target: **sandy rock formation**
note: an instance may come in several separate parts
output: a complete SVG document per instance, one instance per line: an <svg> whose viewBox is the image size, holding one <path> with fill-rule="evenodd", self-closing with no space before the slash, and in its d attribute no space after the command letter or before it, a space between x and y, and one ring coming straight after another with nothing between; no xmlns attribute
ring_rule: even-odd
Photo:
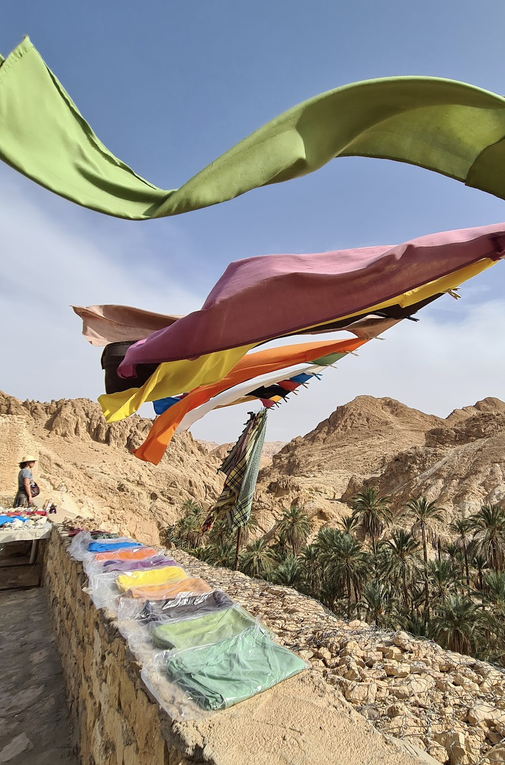
<svg viewBox="0 0 505 765"><path fill-rule="evenodd" d="M187 499L194 499L207 508L220 492L222 481L217 474L218 460L209 456L204 448L188 433L177 436L159 466L154 466L139 460L129 453L147 436L151 421L137 415L109 426L105 422L98 405L86 399L66 400L44 403L28 401L24 402L0 393L0 437L6 446L0 469L0 493L4 498L12 497L17 473L17 463L26 451L34 452L39 457L35 477L41 488L40 501L52 496L61 509L72 515L92 516L108 526L119 525L133 535L141 533L147 541L158 542L160 532L179 517L182 503Z"/></svg>
<svg viewBox="0 0 505 765"><path fill-rule="evenodd" d="M449 517L475 511L484 503L500 503L505 496L505 403L495 398L488 398L464 409L456 410L445 419L419 412L391 399L360 396L338 409L306 436L294 439L273 457L272 465L261 471L257 497L258 506L263 509L265 518L272 512L277 515L292 502L305 505L317 528L328 523L333 524L342 516L349 513L349 504L356 493L367 483L392 498L392 507L400 514L409 498L425 495L447 509Z"/></svg>

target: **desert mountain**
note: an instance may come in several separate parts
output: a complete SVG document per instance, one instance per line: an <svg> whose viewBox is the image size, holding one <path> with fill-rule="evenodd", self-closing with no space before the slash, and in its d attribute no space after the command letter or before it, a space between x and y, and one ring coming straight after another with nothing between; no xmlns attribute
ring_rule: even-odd
<svg viewBox="0 0 505 765"><path fill-rule="evenodd" d="M452 515L473 512L484 502L501 502L505 497L505 403L492 397L454 412L445 419L420 412L391 399L360 396L337 410L303 438L299 437L284 446L279 441L267 444L267 466L261 471L255 500L263 533L272 532L283 509L293 502L303 504L318 526L335 522L349 512L349 501L365 483L392 497L394 509L400 514L408 498L424 495L435 500ZM151 421L138 416L107 426L98 405L86 399L45 402L22 401L0 393L0 436L3 448L0 464L0 504L14 493L18 462L24 452L35 452L39 457L36 478L42 488L41 499L52 497L70 514L88 515L157 542L160 532L179 517L184 500L194 499L207 509L220 492L224 479L216 472L230 445L218 445L195 441L189 433L177 435L158 467L136 459L129 452L146 437Z"/></svg>
<svg viewBox="0 0 505 765"><path fill-rule="evenodd" d="M365 483L392 497L393 507L399 514L408 499L424 495L447 509L450 516L473 512L483 503L500 502L505 496L505 403L495 398L488 398L464 409L454 411L445 419L419 412L391 399L361 396L341 407L303 438L294 439L273 457L272 464L261 472L257 501L265 511L273 509L280 502L285 505L292 501L304 504L319 523L335 522L340 515L349 513L348 503Z"/></svg>
<svg viewBox="0 0 505 765"><path fill-rule="evenodd" d="M138 460L130 453L147 435L152 421L136 416L110 426L105 423L99 406L87 399L65 400L42 403L31 401L24 402L0 392L0 437L3 449L0 464L0 504L7 504L15 490L18 464L23 452L32 452L39 457L35 477L41 488L41 499L54 498L59 507L71 514L90 516L151 541L159 543L159 532L179 517L181 506L186 499L194 499L207 508L221 491L222 480L216 473L220 461L210 455L188 432L177 436L158 467Z"/></svg>

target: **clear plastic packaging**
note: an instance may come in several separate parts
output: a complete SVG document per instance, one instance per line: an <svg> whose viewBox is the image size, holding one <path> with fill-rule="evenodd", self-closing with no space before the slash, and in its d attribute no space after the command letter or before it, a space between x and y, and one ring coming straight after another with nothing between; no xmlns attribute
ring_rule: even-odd
<svg viewBox="0 0 505 765"><path fill-rule="evenodd" d="M132 597L147 600L166 600L171 598L175 598L180 595L194 595L212 592L213 588L206 582L199 578L190 578L188 577L178 582L149 586L135 586L130 588L129 592Z"/></svg>
<svg viewBox="0 0 505 765"><path fill-rule="evenodd" d="M232 607L235 603L221 590L215 590L211 592L195 595L181 594L174 598L163 600L147 601L125 596L120 599L118 614L119 623L123 622L134 621L146 626L150 626L174 620L193 619L199 616L203 616L223 609Z"/></svg>
<svg viewBox="0 0 505 765"><path fill-rule="evenodd" d="M171 583L180 581L184 579L188 578L186 573L179 565L173 566L169 565L161 568L157 568L150 570L136 570L129 573L119 574L117 577L117 584L120 590L124 592L134 587L165 585Z"/></svg>
<svg viewBox="0 0 505 765"><path fill-rule="evenodd" d="M151 661L145 663L142 673L143 680L161 705L173 719L181 720L197 719L217 710L225 708L251 697L300 672L308 666L304 661L287 649L274 642L259 624L244 630L238 634L211 644L180 650L153 652Z"/></svg>
<svg viewBox="0 0 505 765"><path fill-rule="evenodd" d="M139 560L155 556L161 552L154 547L147 547L138 543L138 546L105 552L97 553L88 553L94 555L96 561L104 562L110 560Z"/></svg>
<svg viewBox="0 0 505 765"><path fill-rule="evenodd" d="M159 554L150 558L146 558L137 561L119 560L109 560L102 563L104 572L126 573L147 571L155 569L159 569L169 567L177 567L180 565L173 559Z"/></svg>
<svg viewBox="0 0 505 765"><path fill-rule="evenodd" d="M131 543L135 541L130 538L122 537L105 540L94 540L90 532L84 531L80 532L73 538L69 547L69 553L74 559L82 561L86 558L84 557L89 554L89 545L95 542L99 544L111 544L120 546L123 543ZM140 543L135 543L140 547L141 547Z"/></svg>
<svg viewBox="0 0 505 765"><path fill-rule="evenodd" d="M87 553L88 546L92 540L91 534L85 531L81 531L73 537L68 549L70 556L77 560L82 561Z"/></svg>
<svg viewBox="0 0 505 765"><path fill-rule="evenodd" d="M88 552L101 553L112 551L116 552L124 549L141 547L141 545L138 541L130 539L109 539L105 540L93 540L88 546Z"/></svg>
<svg viewBox="0 0 505 765"><path fill-rule="evenodd" d="M243 630L256 624L256 620L222 593L222 604L229 602L228 606L216 607L204 602L203 607L189 611L187 606L171 607L164 611L156 609L154 617L151 607L157 607L157 603L137 601L125 595L118 600L118 628L129 643L131 649L138 654L156 648L167 650L187 648L198 645L211 643L236 634ZM189 597L180 599L188 602ZM176 617L181 610L181 618Z"/></svg>
<svg viewBox="0 0 505 765"><path fill-rule="evenodd" d="M116 583L117 573L113 572L89 575L88 586L82 589L89 594L94 604L97 609L106 608L115 612L118 608L118 599L121 594Z"/></svg>
<svg viewBox="0 0 505 765"><path fill-rule="evenodd" d="M166 650L180 650L217 642L237 635L245 629L255 626L256 620L249 615L239 605L233 605L232 607L204 615L200 615L193 619L173 620L159 624L153 628L152 633L153 644L158 648Z"/></svg>
<svg viewBox="0 0 505 765"><path fill-rule="evenodd" d="M116 572L117 574L131 572L138 570L147 570L169 566L177 566L178 564L172 559L167 557L160 553L148 557L124 559L111 558L104 560L98 558L102 557L88 552L83 561L83 565L85 570L88 575L111 572ZM141 552L143 548L129 548L125 552L132 550L135 552Z"/></svg>

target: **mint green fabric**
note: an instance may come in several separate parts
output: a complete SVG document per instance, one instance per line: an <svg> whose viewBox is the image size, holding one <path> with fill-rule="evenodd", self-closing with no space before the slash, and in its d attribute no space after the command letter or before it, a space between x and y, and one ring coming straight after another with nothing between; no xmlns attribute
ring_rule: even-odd
<svg viewBox="0 0 505 765"><path fill-rule="evenodd" d="M245 629L255 625L255 620L239 608L233 607L218 611L196 618L179 621L173 620L169 623L163 624L155 628L152 633L153 642L158 647L166 649L179 649L214 643L225 638L233 637Z"/></svg>
<svg viewBox="0 0 505 765"><path fill-rule="evenodd" d="M231 638L210 645L193 648L177 652L167 658L166 669L169 678L187 693L188 697L206 710L214 710L228 707L265 690L305 669L306 665L300 658L287 649L275 643L260 628L252 627Z"/></svg>
<svg viewBox="0 0 505 765"><path fill-rule="evenodd" d="M0 65L0 158L41 185L81 205L114 216L137 220L175 215L226 201L257 187L291 179L313 172L335 157L362 156L398 160L433 170L505 199L505 98L458 81L427 77L397 77L360 82L323 93L281 114L221 156L177 190L161 190L136 174L101 143L27 37Z"/></svg>

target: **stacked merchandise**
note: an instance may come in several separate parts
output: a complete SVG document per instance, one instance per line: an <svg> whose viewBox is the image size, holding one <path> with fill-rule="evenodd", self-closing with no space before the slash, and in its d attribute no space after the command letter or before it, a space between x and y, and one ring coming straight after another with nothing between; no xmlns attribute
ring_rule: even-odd
<svg viewBox="0 0 505 765"><path fill-rule="evenodd" d="M69 550L72 557L82 561L89 580L87 590L97 608L108 608L117 614L119 629L129 643L130 649L143 664L142 677L149 689L172 718L180 720L195 719L245 700L302 671L307 665L299 657L275 642L269 632L223 592L214 589L202 579L190 577L165 551L143 545L129 538L96 532L79 531L73 538Z"/></svg>
<svg viewBox="0 0 505 765"><path fill-rule="evenodd" d="M7 533L22 529L27 533L30 531L49 531L51 526L47 518L47 512L42 510L12 509L14 508L6 509L0 507L0 540L2 532Z"/></svg>

